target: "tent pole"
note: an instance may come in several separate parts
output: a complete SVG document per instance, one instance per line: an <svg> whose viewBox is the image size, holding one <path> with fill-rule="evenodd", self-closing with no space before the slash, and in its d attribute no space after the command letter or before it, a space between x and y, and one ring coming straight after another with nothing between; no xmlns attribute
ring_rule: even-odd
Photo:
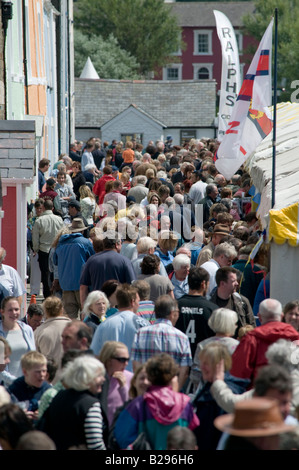
<svg viewBox="0 0 299 470"><path fill-rule="evenodd" d="M274 49L274 85L273 108L273 130L272 153L272 209L275 204L275 194L276 172L276 125L277 103L277 57L278 35L277 27L278 25L278 10L279 9L275 8L275 33L274 42L275 40Z"/></svg>

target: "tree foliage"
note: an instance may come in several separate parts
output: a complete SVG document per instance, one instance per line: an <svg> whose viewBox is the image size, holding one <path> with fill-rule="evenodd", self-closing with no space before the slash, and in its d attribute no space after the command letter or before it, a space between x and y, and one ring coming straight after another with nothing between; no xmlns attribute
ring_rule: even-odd
<svg viewBox="0 0 299 470"><path fill-rule="evenodd" d="M106 41L100 36L93 35L88 36L80 31L75 30L74 37L75 61L75 76L79 77L89 56L100 78L113 79L137 79L141 77L138 73L139 65L134 57L120 47L116 39L111 33Z"/></svg>
<svg viewBox="0 0 299 470"><path fill-rule="evenodd" d="M177 50L181 46L180 29L177 23L177 19L171 12L169 6L165 5L163 0L78 0L75 5L74 13L75 27L85 34L89 36L93 34L107 39L112 34L118 41L121 48L127 51L134 56L139 64L139 73L146 74L151 71L166 64L169 60L170 55Z"/></svg>
<svg viewBox="0 0 299 470"><path fill-rule="evenodd" d="M292 88L292 82L299 79L298 69L299 55L299 45L298 41L299 31L299 0L267 0L267 3L263 0L255 0L255 4L256 10L254 15L244 15L243 22L245 28L245 32L260 40L271 20L276 8L278 12L278 64L277 68L278 80L278 88L285 87L285 92L280 93L280 101L291 101L291 95L294 90ZM274 50L274 27L273 29L273 52Z"/></svg>

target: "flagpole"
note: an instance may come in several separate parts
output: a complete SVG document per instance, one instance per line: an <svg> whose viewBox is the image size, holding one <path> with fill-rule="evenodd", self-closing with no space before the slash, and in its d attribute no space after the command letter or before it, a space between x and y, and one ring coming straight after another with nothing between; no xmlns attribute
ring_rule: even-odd
<svg viewBox="0 0 299 470"><path fill-rule="evenodd" d="M278 24L278 10L279 9L275 8L275 19L274 23L275 25L274 48L274 81L273 86L274 84L273 108L273 130L272 153L272 209L275 204L275 196L276 174L276 125L277 103L277 56L278 36L278 32L277 28Z"/></svg>

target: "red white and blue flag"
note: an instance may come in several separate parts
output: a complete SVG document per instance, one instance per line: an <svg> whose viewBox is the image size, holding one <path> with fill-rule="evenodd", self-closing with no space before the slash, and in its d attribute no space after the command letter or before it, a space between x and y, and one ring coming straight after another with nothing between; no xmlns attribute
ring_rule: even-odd
<svg viewBox="0 0 299 470"><path fill-rule="evenodd" d="M271 106L272 96L271 63L273 19L272 19L261 41L248 70L232 112L232 116L224 137L217 151L215 163L217 170L229 180L253 152L262 140L271 132L273 125L270 112L268 107Z"/></svg>

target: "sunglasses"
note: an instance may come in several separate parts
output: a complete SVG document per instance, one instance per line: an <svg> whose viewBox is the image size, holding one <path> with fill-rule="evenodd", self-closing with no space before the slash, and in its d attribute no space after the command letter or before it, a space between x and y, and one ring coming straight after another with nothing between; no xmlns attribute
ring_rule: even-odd
<svg viewBox="0 0 299 470"><path fill-rule="evenodd" d="M112 359L114 359L122 363L129 362L130 358L122 357L112 357Z"/></svg>

